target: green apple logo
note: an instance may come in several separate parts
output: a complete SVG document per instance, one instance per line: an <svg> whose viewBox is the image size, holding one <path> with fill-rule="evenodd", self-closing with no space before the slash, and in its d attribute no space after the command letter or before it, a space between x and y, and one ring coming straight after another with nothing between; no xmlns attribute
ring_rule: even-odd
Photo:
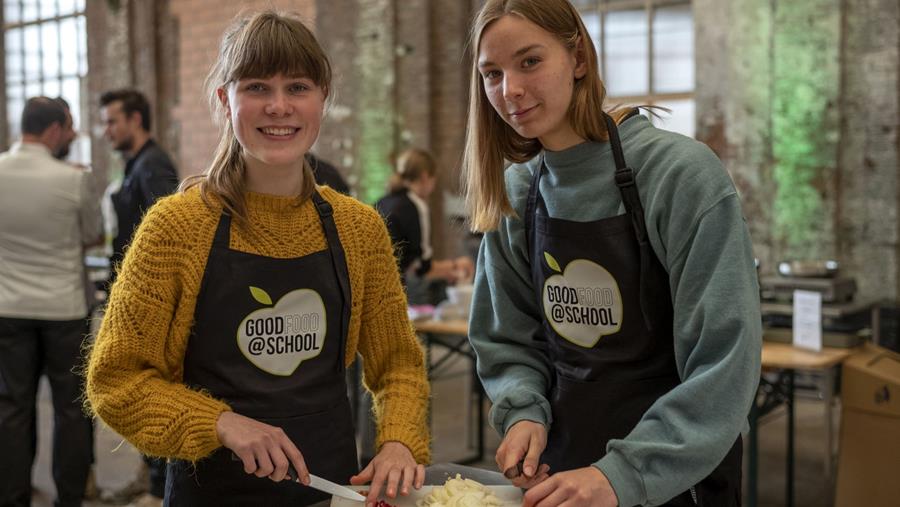
<svg viewBox="0 0 900 507"><path fill-rule="evenodd" d="M543 308L546 319L557 334L572 343L585 348L591 348L604 336L613 334L619 331L621 327L623 308L621 294L616 280L606 269L592 261L584 259L570 261L563 271L554 257L544 251L544 259L549 267L556 273L546 279L542 292Z"/></svg>
<svg viewBox="0 0 900 507"><path fill-rule="evenodd" d="M321 352L325 340L327 329L326 311L321 296L315 291L308 289L298 289L285 294L273 307L271 297L262 289L250 286L250 293L256 301L269 307L254 311L244 318L237 331L237 344L244 356L257 367L273 375L286 376L292 375L303 361L318 356Z"/></svg>

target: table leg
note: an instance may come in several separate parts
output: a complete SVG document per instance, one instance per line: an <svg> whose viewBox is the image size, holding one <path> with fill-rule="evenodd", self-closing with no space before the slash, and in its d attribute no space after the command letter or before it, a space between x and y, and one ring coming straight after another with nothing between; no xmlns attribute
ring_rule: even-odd
<svg viewBox="0 0 900 507"><path fill-rule="evenodd" d="M825 385L823 391L823 395L825 407L825 427L826 447L824 472L826 480L826 499L827 505L831 505L833 500L834 487L833 456L834 443L832 418L835 378L836 367L825 369L824 376Z"/></svg>
<svg viewBox="0 0 900 507"><path fill-rule="evenodd" d="M794 503L794 451L795 419L794 415L795 409L794 405L795 397L794 386L795 374L794 370L786 370L787 384L786 388L787 424L787 452L786 475L786 507L793 507Z"/></svg>

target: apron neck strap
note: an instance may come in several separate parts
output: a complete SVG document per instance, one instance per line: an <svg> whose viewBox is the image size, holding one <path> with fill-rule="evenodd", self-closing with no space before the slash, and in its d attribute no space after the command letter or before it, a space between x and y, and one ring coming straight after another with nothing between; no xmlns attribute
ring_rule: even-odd
<svg viewBox="0 0 900 507"><path fill-rule="evenodd" d="M634 170L627 166L616 123L608 114L604 113L604 119L606 123L609 138L616 167L615 182L620 191L626 212L631 216L633 227L639 243L646 243L647 239L646 226L643 208L640 200L635 181ZM634 114L633 112L629 116Z"/></svg>
<svg viewBox="0 0 900 507"><path fill-rule="evenodd" d="M339 284L343 300L341 336L346 337L349 331L349 325L351 306L351 293L349 283L349 271L347 266L345 252L340 241L333 215L333 206L323 198L314 188L312 199L321 222L331 258L335 276ZM339 368L343 369L345 365L346 345L344 341L341 346Z"/></svg>
<svg viewBox="0 0 900 507"><path fill-rule="evenodd" d="M230 228L232 221L231 215L223 211L220 217L215 233L212 246L220 248L228 249L230 245Z"/></svg>

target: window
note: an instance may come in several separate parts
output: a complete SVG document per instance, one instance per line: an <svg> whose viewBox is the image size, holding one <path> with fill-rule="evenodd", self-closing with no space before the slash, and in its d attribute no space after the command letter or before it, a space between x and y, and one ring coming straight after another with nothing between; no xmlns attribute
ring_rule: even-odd
<svg viewBox="0 0 900 507"><path fill-rule="evenodd" d="M689 0L573 0L574 4L581 14L587 29L597 48L600 71L607 89L609 103L658 105L671 109L671 114L660 112L661 118L651 118L657 126L693 137L695 131L693 18Z"/></svg>
<svg viewBox="0 0 900 507"><path fill-rule="evenodd" d="M4 0L5 67L6 71L7 118L9 128L10 142L20 137L20 119L25 100L34 96L63 97L69 104L76 130L86 132L87 119L82 113L86 105L87 48L85 20L85 0ZM90 159L90 141L88 136L79 134L72 146L70 160L87 164Z"/></svg>

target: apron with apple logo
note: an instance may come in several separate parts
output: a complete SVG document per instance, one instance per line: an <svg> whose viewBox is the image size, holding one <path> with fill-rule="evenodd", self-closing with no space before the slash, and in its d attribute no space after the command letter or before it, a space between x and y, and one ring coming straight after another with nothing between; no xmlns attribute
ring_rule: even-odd
<svg viewBox="0 0 900 507"><path fill-rule="evenodd" d="M194 315L195 321L184 359L184 383L226 401L236 413L282 428L302 454L310 472L344 485L359 468L344 368L346 338L350 318L351 298L347 264L329 204L316 192L311 196L325 233L328 249L298 258L270 258L229 249L231 216L221 215L209 255ZM211 505L308 505L327 499L328 495L286 480L277 483L245 473L241 461L235 461L231 450L223 447L194 465L178 460L170 462L167 470L166 505Z"/></svg>
<svg viewBox="0 0 900 507"><path fill-rule="evenodd" d="M625 438L656 400L680 383L675 363L671 297L667 272L654 253L647 237L644 215L632 170L626 165L615 122L605 114L616 168L615 177L626 210L625 214L588 222L577 222L549 217L538 186L545 168L543 162L533 177L526 206L525 220L535 291L542 314L546 351L555 371L550 397L553 419L541 461L549 464L551 473L589 466L605 455L608 440ZM740 498L741 447L740 436L724 460L712 474L666 504L723 506L738 505Z"/></svg>

